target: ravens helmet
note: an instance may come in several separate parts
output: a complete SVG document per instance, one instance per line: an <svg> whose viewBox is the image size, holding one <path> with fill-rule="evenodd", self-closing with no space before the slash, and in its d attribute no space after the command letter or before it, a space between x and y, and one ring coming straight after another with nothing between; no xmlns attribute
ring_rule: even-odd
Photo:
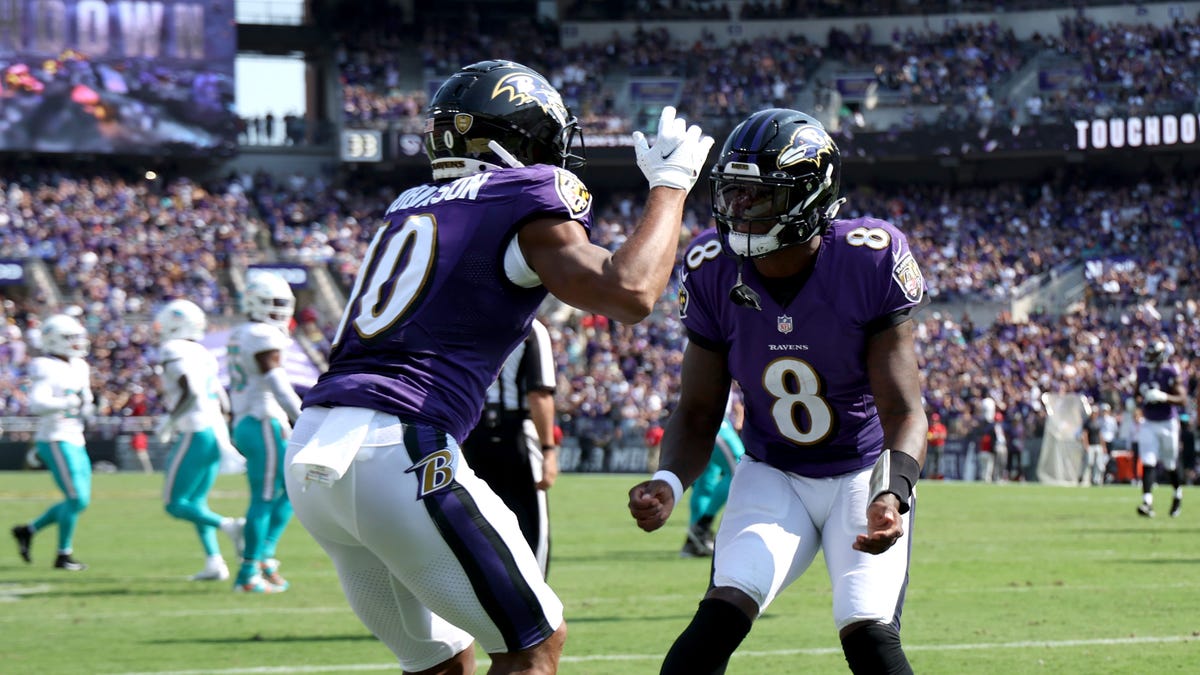
<svg viewBox="0 0 1200 675"><path fill-rule="evenodd" d="M1157 367L1162 365L1170 355L1173 350L1167 342L1163 340L1152 340L1145 348L1143 356L1145 362L1152 367Z"/></svg>
<svg viewBox="0 0 1200 675"><path fill-rule="evenodd" d="M547 164L574 170L583 166L584 158L571 152L577 138L582 148L582 134L577 120L566 107L559 92L539 73L513 61L489 60L466 66L446 80L433 96L428 107L424 137L435 180L454 178L513 165L489 145L493 141L500 146L502 151L524 165Z"/></svg>
<svg viewBox="0 0 1200 675"><path fill-rule="evenodd" d="M758 257L786 247L802 244L824 231L840 207L841 157L835 142L818 121L809 115L791 109L769 109L755 113L735 127L728 137L710 174L713 215L726 253L744 257Z"/></svg>

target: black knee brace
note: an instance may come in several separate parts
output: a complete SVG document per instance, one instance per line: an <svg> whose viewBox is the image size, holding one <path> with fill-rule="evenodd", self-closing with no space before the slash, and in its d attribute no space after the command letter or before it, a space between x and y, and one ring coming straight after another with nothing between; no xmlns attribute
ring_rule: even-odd
<svg viewBox="0 0 1200 675"><path fill-rule="evenodd" d="M843 651L851 671L857 675L912 675L912 670L903 651L898 632L891 626L879 623L870 623L851 632L842 639Z"/></svg>
<svg viewBox="0 0 1200 675"><path fill-rule="evenodd" d="M674 643L668 653L660 671L660 675L720 675L724 673L730 657L748 633L752 624L751 619L731 603L716 599L706 599L699 602L699 607L690 624Z"/></svg>

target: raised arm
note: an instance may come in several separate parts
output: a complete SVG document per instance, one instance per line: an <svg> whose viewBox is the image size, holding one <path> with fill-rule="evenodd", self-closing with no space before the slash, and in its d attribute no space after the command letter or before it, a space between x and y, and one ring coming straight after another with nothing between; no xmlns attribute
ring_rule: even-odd
<svg viewBox="0 0 1200 675"><path fill-rule="evenodd" d="M621 247L615 253L590 243L584 230L577 222L548 219L532 221L521 229L517 239L525 259L547 289L558 298L578 308L605 315L626 323L636 323L647 316L665 289L673 268L679 240L685 199L706 162L713 140L694 125L688 128L669 106L664 109L655 143L651 147L640 134L635 135L637 160L650 185L650 191L640 219Z"/></svg>

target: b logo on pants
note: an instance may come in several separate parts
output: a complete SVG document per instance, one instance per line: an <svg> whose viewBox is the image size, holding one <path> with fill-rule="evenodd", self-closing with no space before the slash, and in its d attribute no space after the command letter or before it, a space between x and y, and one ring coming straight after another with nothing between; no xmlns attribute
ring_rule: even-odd
<svg viewBox="0 0 1200 675"><path fill-rule="evenodd" d="M448 486L454 481L454 455L447 449L441 449L425 457L419 462L405 471L417 473L419 479L418 484L418 500Z"/></svg>

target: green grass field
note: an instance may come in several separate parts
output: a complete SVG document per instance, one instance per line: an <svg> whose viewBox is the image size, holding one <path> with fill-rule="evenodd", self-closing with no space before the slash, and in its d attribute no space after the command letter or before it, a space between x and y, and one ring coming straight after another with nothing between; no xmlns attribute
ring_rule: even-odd
<svg viewBox="0 0 1200 675"><path fill-rule="evenodd" d="M1182 517L1167 519L1168 488L1159 488L1160 516L1150 522L1134 514L1138 490L1127 485L1088 489L923 482L902 636L917 673L1163 673L1200 671L1200 494L1187 494ZM346 606L329 562L295 521L278 550L293 589L279 597L234 595L227 584L186 581L203 563L192 526L169 518L160 507L161 475L96 475L93 501L77 532L76 555L92 568L76 574L53 570L54 531L35 538L33 565L20 561L6 528L34 517L59 497L46 473L0 473L0 514L7 550L0 552L0 674L233 673L341 673L397 670L389 652L369 635ZM707 581L709 561L677 558L685 517L652 535L638 531L626 513L625 493L636 477L566 474L552 491L553 541L551 583L565 602L570 633L560 672L590 674L656 673L663 654L690 617ZM731 663L729 673L847 673L831 621L829 583L820 560L761 617ZM214 508L238 516L247 501L242 477L224 476L213 493Z"/></svg>

